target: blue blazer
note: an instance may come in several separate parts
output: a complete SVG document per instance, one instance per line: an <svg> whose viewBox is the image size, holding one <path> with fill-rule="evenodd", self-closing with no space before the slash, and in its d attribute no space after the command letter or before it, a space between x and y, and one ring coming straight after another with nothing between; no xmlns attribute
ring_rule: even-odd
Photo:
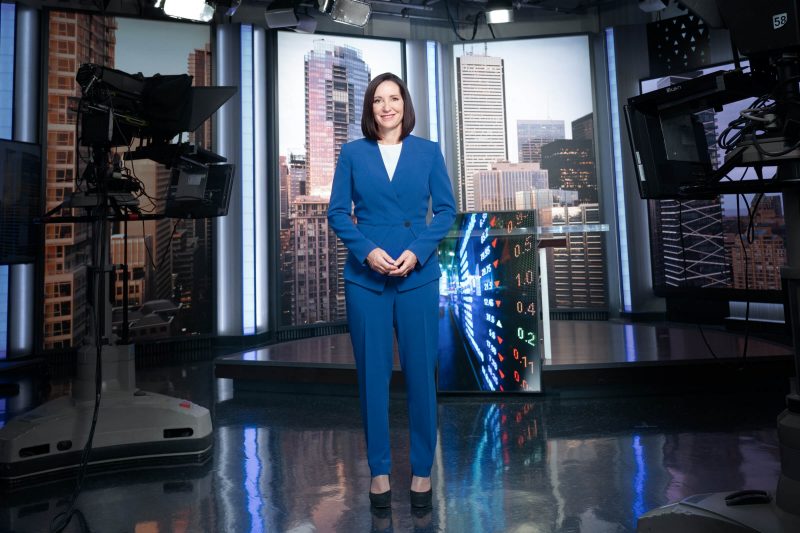
<svg viewBox="0 0 800 533"><path fill-rule="evenodd" d="M403 140L400 157L392 180L390 182L377 142L367 139L356 140L342 146L334 175L328 213L329 224L350 251L344 270L344 279L375 291L382 291L389 276L376 273L366 263L367 256L376 247L382 248L395 260L406 248L416 255L418 263L406 278L398 278L398 290L403 291L418 287L439 278L441 274L436 253L439 242L445 237L454 221L456 210L452 187L438 143L410 135ZM426 221L429 203L434 215L429 225Z"/></svg>

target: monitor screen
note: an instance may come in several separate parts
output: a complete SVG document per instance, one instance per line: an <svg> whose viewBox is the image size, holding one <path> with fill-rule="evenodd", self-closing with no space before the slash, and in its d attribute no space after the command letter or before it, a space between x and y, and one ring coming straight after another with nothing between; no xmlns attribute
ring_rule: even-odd
<svg viewBox="0 0 800 533"><path fill-rule="evenodd" d="M465 392L541 392L541 375L538 260L536 249L535 211L513 212L495 212L463 213L458 216L450 233L439 246L439 259L442 272L440 283L439 367L438 386L440 391Z"/></svg>
<svg viewBox="0 0 800 533"><path fill-rule="evenodd" d="M41 150L39 145L30 143L0 139L0 264L33 263L40 248L40 231L33 219L42 215L41 208L42 203L41 192L42 187L41 170Z"/></svg>

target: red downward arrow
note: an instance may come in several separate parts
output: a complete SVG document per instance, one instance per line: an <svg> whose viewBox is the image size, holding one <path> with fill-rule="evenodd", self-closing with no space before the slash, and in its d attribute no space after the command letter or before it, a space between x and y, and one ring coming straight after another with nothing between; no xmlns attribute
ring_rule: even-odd
<svg viewBox="0 0 800 533"><path fill-rule="evenodd" d="M502 345L503 341L502 337L498 336L497 339L500 345L501 343Z"/></svg>
<svg viewBox="0 0 800 533"><path fill-rule="evenodd" d="M497 268L499 263L499 259L498 259L493 262L494 267Z"/></svg>
<svg viewBox="0 0 800 533"><path fill-rule="evenodd" d="M492 217L492 219L490 221L490 226L493 227L495 226L496 221L496 217Z"/></svg>
<svg viewBox="0 0 800 533"><path fill-rule="evenodd" d="M500 362L503 362L504 358L502 355L503 354L498 353L498 357Z"/></svg>
<svg viewBox="0 0 800 533"><path fill-rule="evenodd" d="M497 242L497 238L495 238L492 242L492 244L491 242L493 248L496 247Z"/></svg>
<svg viewBox="0 0 800 533"><path fill-rule="evenodd" d="M500 281L498 280L494 282L496 287L499 287L500 283Z"/></svg>
<svg viewBox="0 0 800 533"><path fill-rule="evenodd" d="M498 369L498 371L500 375L500 376L503 380L505 377L505 375L502 370Z"/></svg>
<svg viewBox="0 0 800 533"><path fill-rule="evenodd" d="M495 303L496 303L496 307L500 307L501 303L501 301L500 300L496 300Z"/></svg>

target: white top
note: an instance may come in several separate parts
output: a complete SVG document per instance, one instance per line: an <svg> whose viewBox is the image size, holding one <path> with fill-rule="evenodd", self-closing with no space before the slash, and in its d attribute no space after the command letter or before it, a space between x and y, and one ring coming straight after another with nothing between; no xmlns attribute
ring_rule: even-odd
<svg viewBox="0 0 800 533"><path fill-rule="evenodd" d="M388 175L391 182L398 163L402 146L402 142L397 144L387 145L379 144L381 155Z"/></svg>

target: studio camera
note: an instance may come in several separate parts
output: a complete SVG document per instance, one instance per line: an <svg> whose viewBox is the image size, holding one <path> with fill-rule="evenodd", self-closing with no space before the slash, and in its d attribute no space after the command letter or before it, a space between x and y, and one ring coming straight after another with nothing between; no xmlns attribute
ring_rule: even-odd
<svg viewBox="0 0 800 533"><path fill-rule="evenodd" d="M780 0L766 3L746 0L701 0L681 2L711 27L730 29L737 68L708 74L629 99L625 112L641 198L651 199L697 199L725 193L779 192L800 178L800 25L798 1ZM715 141L725 152L724 162L715 169L710 156L714 146L709 146L703 123L703 113L709 110L719 113L725 105L748 99L753 100ZM738 167L754 168L755 180L730 179L731 170ZM748 66L743 66L739 55L747 57Z"/></svg>
<svg viewBox="0 0 800 533"><path fill-rule="evenodd" d="M83 93L78 108L81 129L80 144L92 148L95 165L87 167L84 177L89 189L102 187L110 191L129 190L133 187L119 173L118 165L96 165L112 147L128 147L124 157L129 160L146 159L155 161L173 170L164 215L173 218L205 218L226 215L234 170L225 158L205 148L181 141L182 133L195 131L223 104L236 92L236 87L192 87L192 77L185 74L144 76L140 73L132 74L94 64L82 64L75 77Z"/></svg>
<svg viewBox="0 0 800 533"><path fill-rule="evenodd" d="M772 0L758 3L751 0L681 0L682 4L711 27L729 29L736 68L707 74L629 99L625 112L640 197L647 199L699 200L729 193L737 194L782 192L786 231L786 265L780 269L794 344L795 377L786 400L786 409L776 417L781 469L776 491L754 490L696 495L640 516L637 531L653 533L680 531L684 533L774 531L800 531L800 398L797 374L800 370L800 172L800 0ZM748 101L711 145L703 124L710 112L720 113L726 104ZM718 147L724 151L724 160L717 167L711 157Z"/></svg>

